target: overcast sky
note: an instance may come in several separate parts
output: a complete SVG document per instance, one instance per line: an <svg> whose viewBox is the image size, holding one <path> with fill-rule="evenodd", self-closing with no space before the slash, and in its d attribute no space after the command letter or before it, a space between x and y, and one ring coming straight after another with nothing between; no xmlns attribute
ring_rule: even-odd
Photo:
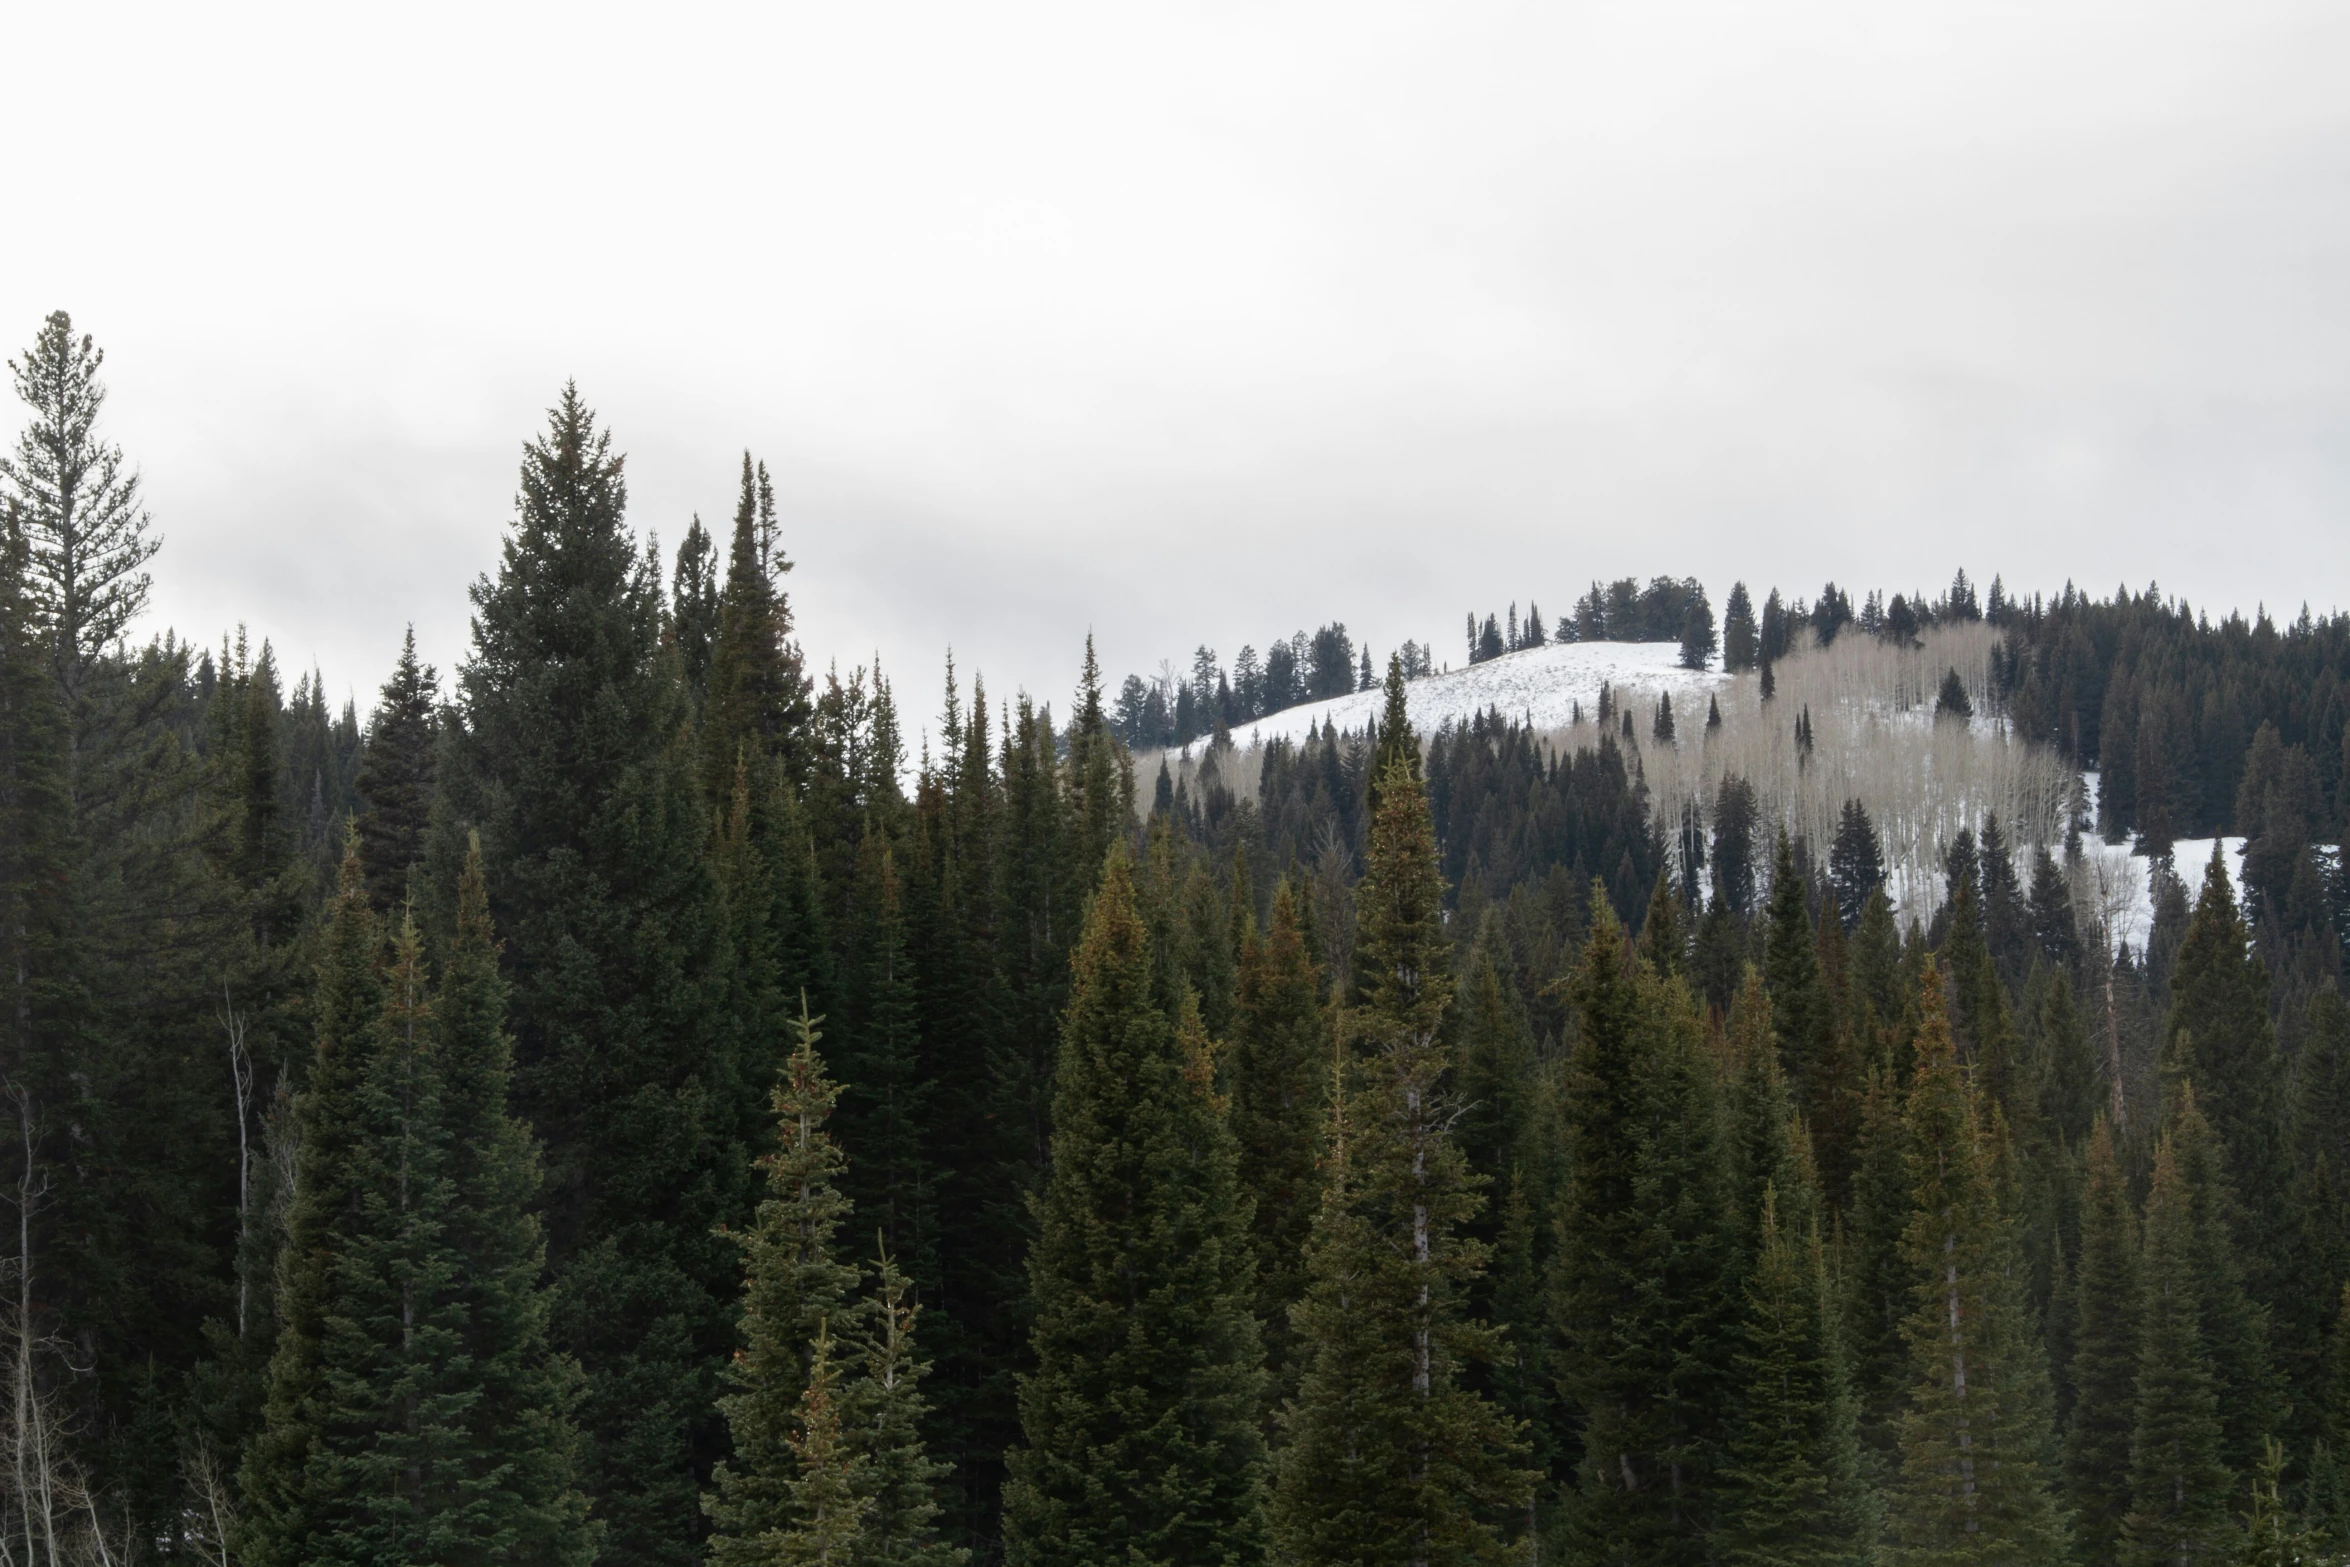
<svg viewBox="0 0 2350 1567"><path fill-rule="evenodd" d="M1113 674L1342 617L1380 650L1417 636L1457 661L1461 613L1534 597L1554 616L1593 578L1662 572L1728 582L1939 588L1957 565L2025 587L2159 581L2201 605L2350 606L2350 15L2342 0L1473 4L652 5L9 6L0 22L0 158L10 174L0 265L0 342L14 353L62 306L108 350L109 428L143 470L159 530L154 619L209 640L240 619L365 706L408 621L444 668L465 651L470 580L494 564L521 444L574 376L629 455L633 520L673 549L691 512L722 525L745 446L776 471L804 638L816 659L884 657L915 720L933 711L941 653L1063 706L1089 626Z"/></svg>

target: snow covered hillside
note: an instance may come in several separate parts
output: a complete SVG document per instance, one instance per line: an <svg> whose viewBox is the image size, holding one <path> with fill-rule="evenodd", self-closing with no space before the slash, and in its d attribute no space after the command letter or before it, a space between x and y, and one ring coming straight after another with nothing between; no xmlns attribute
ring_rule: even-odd
<svg viewBox="0 0 2350 1567"><path fill-rule="evenodd" d="M1471 666L1413 680L1407 689L1412 726L1423 736L1496 707L1507 717L1543 730L1567 726L1578 702L1587 723L1594 717L1602 684L1610 684L1617 696L1635 695L1643 724L1658 694L1672 694L1677 715L1687 710L1683 697L1693 698L1695 720L1702 722L1704 695L1726 682L1719 672L1681 669L1677 643L1555 643L1511 653ZM1241 750L1277 738L1300 741L1312 730L1336 725L1341 733L1359 733L1381 713L1384 697L1378 689L1283 710L1234 730L1232 740Z"/></svg>

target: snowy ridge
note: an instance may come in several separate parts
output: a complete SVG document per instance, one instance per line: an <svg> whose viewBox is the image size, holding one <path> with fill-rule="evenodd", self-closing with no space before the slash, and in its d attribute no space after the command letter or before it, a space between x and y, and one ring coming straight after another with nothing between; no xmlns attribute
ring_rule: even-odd
<svg viewBox="0 0 2350 1567"><path fill-rule="evenodd" d="M1548 644L1410 681L1407 692L1411 722L1424 740L1448 723L1465 723L1476 714L1497 708L1504 717L1544 730L1567 726L1578 703L1586 722L1594 720L1601 686L1610 685L1618 699L1634 698L1643 710L1661 693L1674 696L1677 723L1703 722L1703 696L1723 686L1728 678L1713 670L1693 671L1680 667L1678 643L1593 642ZM1281 711L1234 729L1231 739L1242 750L1277 739L1302 741L1310 730L1337 727L1341 733L1359 734L1383 712L1384 694L1377 688ZM1694 712L1682 712L1684 696L1695 696ZM1645 735L1646 711L1638 719Z"/></svg>

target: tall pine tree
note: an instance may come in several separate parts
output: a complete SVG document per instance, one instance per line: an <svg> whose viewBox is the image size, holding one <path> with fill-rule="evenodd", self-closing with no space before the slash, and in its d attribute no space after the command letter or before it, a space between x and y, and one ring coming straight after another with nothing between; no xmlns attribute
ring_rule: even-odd
<svg viewBox="0 0 2350 1567"><path fill-rule="evenodd" d="M1482 1198L1447 1128L1445 1016L1453 994L1432 822L1391 664L1387 762L1379 778L1365 876L1358 890L1357 978L1364 1001L1347 1018L1348 1045L1337 1066L1322 1201L1307 1250L1307 1290L1293 1317L1303 1363L1298 1392L1285 1411L1273 1516L1279 1551L1300 1564L1496 1561L1527 1500L1531 1476L1517 1467L1523 1438L1488 1399L1462 1385L1463 1365L1491 1355L1490 1331L1464 1314L1464 1296L1486 1263L1485 1248L1461 1235Z"/></svg>
<svg viewBox="0 0 2350 1567"><path fill-rule="evenodd" d="M1010 1454L1005 1503L1006 1561L1041 1566L1127 1560L1215 1563L1260 1559L1265 1549L1265 1450L1257 1419L1262 1392L1262 1348L1251 1309L1255 1261L1231 1133L1214 1095L1212 1059L1193 1008L1171 1020L1152 996L1151 957L1125 853L1111 852L1078 949L1055 1083L1052 1158L1030 1262L1035 1368L1020 1383L1023 1445Z"/></svg>
<svg viewBox="0 0 2350 1567"><path fill-rule="evenodd" d="M1893 1560L1918 1566L1985 1562L2033 1563L2061 1560L2070 1550L2066 1519L2053 1493L2054 1447L2045 1356L2023 1297L2019 1262L1996 1171L2002 1156L1986 1143L1999 1132L1986 1121L1952 1047L1937 969L1926 969L1917 1065L1905 1112L1912 1204L1903 1250L1915 1279L1912 1312L1905 1325L1913 1376L1910 1404L1901 1426L1899 1474L1889 1499L1888 1536Z"/></svg>

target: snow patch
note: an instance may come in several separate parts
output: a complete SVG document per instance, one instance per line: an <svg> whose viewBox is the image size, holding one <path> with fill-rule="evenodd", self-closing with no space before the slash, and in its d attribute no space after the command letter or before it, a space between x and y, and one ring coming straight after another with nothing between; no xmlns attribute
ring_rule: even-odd
<svg viewBox="0 0 2350 1567"><path fill-rule="evenodd" d="M1406 690L1412 725L1424 740L1446 724L1463 724L1477 714L1496 709L1506 718L1547 730L1569 725L1578 704L1586 723L1595 719L1601 685L1609 685L1618 701L1634 700L1636 723L1645 739L1656 697L1668 693L1675 699L1677 729L1703 725L1705 696L1728 682L1718 670L1693 671L1680 667L1678 643L1589 642L1548 644L1411 681ZM1284 710L1234 729L1231 739L1242 750L1274 740L1302 741L1311 730L1337 727L1341 733L1361 733L1384 712L1384 692L1378 688Z"/></svg>

